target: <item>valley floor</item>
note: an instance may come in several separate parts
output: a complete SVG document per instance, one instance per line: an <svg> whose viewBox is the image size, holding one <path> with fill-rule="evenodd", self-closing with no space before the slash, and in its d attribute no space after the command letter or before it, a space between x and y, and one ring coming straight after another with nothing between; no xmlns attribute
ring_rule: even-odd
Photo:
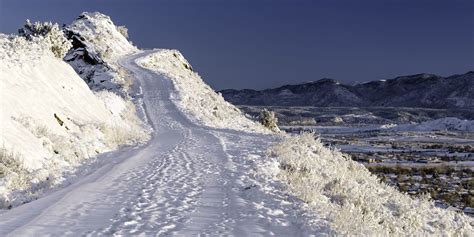
<svg viewBox="0 0 474 237"><path fill-rule="evenodd" d="M195 124L179 111L169 94L174 90L172 82L162 76L142 68L135 63L135 59L154 52L145 51L123 59L121 64L131 72L141 85L142 91L137 97L143 98L146 119L154 129L152 140L144 146L136 148L127 148L106 155L111 162L105 164L87 176L78 179L72 184L37 200L4 212L0 214L0 236L39 236L49 234L56 236L71 235L152 235L195 235L199 234L224 235L271 235L292 236L307 235L313 232L333 234L325 220L319 220L303 210L301 201L285 193L282 185L257 174L258 164L264 158L268 145L276 139L271 136L226 130L217 130Z"/></svg>

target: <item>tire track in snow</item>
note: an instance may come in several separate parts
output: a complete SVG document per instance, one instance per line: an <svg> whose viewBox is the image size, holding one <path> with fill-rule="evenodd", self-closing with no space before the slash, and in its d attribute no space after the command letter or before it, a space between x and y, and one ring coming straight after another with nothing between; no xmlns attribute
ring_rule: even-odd
<svg viewBox="0 0 474 237"><path fill-rule="evenodd" d="M188 154L184 151L184 147L194 146L196 142L186 134L179 143L166 155L162 157L156 157L153 161L148 164L145 170L134 171L141 174L133 177L137 184L142 183L137 190L138 194L138 199L131 202L125 207L122 208L118 217L111 226L105 229L102 233L107 234L128 234L151 233L160 233L164 231L170 231L179 227L179 224L185 223L185 218L187 213L191 212L195 196L199 195L202 191L197 181L203 175L195 161L191 160Z"/></svg>
<svg viewBox="0 0 474 237"><path fill-rule="evenodd" d="M153 52L144 52L130 57L122 63L140 80L143 93L140 97L144 103L142 116L146 116L154 130L152 140L140 150L122 154L118 152L119 161L107 169L99 170L69 188L41 200L29 203L0 216L0 223L8 223L8 233L12 235L25 236L39 235L68 236L87 235L91 236L104 235L154 235L212 235L263 236L274 235L293 236L308 235L307 230L316 230L324 233L324 224L315 229L307 226L309 215L300 209L302 203L285 193L277 182L259 176L257 166L272 139L267 136L227 130L215 130L192 123L183 115L170 98L170 93L174 90L171 81L159 75L139 67L133 60ZM25 220L14 220L30 208L34 208L34 214L21 216ZM127 159L122 157L128 155Z"/></svg>
<svg viewBox="0 0 474 237"><path fill-rule="evenodd" d="M142 216L131 221L117 219L118 234L196 235L200 234L209 235L280 235L297 236L309 234L305 230L316 230L320 233L327 232L327 226L323 224L311 227L307 225L312 217L301 209L303 203L285 193L282 186L277 182L262 178L257 173L255 159L262 159L266 150L272 139L263 135L253 135L241 132L218 130L193 125L173 104L161 105L161 115L170 115L179 123L165 120L154 122L155 126L165 123L169 123L168 129L180 131L183 137L180 143L160 161L167 163L160 172L155 172L150 180L160 180L150 184L156 188L148 187L154 192L147 192L152 198L146 199L146 203L152 203L153 208L142 212L151 217L145 220ZM144 69L140 69L143 83L148 90L144 89L144 96L151 120L158 118L159 113L154 113L153 108L165 101L171 102L169 93L173 90L169 80ZM162 91L164 86L168 89L160 95L153 95L153 89ZM141 201L130 206L146 206ZM162 88L155 88L157 78ZM159 164L151 164L150 167L159 167ZM186 172L181 168L186 166Z"/></svg>

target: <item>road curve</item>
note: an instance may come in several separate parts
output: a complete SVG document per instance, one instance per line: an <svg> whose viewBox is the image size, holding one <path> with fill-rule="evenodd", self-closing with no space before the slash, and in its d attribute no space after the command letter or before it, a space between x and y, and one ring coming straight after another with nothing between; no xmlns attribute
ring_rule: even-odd
<svg viewBox="0 0 474 237"><path fill-rule="evenodd" d="M309 225L311 216L299 207L303 204L293 197L286 194L278 182L259 176L256 167L256 159L263 159L265 150L274 139L268 136L227 130L215 130L192 123L176 106L170 98L170 94L174 89L172 82L164 77L137 65L135 60L155 51L144 51L121 60L121 65L128 70L137 81L136 85L140 87L136 98L143 101L145 109L142 116L154 129L152 138L145 146L126 148L104 155L103 159L107 161L95 171L86 176L79 178L73 183L44 197L0 214L0 236L37 236L50 235L54 236L77 235L95 236L100 235L192 235L205 234L212 235L265 236L269 235L292 236L306 235L310 232L327 232L327 226Z"/></svg>

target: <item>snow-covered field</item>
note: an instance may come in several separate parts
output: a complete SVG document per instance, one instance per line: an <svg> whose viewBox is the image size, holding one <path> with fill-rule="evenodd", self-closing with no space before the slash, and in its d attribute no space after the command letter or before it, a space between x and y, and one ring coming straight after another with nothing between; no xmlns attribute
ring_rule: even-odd
<svg viewBox="0 0 474 237"><path fill-rule="evenodd" d="M472 218L450 210L436 208L429 201L413 199L382 184L362 166L345 158L343 154L324 147L310 135L295 137L274 134L246 117L234 106L226 102L203 81L177 50L161 50L139 51L125 42L109 18L101 14L81 14L69 30L83 33L86 46L74 49L75 57L66 57L79 75L68 65L55 57L48 51L38 55L31 47L45 48L32 42L17 43L3 36L0 43L2 105L1 138L6 152L2 152L2 165L8 164L5 175L1 177L5 204L14 206L38 197L42 198L0 212L0 235L24 236L131 235L180 235L295 236L348 234L367 235L445 234L450 235L473 234ZM81 173L60 188L48 192L43 196L29 192L39 182L61 182L65 171L72 171L80 164ZM84 52L96 53L101 69L87 71L100 74L96 78L80 72L92 66L83 60ZM148 137L138 117L152 127L151 140L140 146L119 147L124 144L144 143ZM98 156L97 162L84 164L84 160L106 151L112 151ZM25 187L7 183L18 178ZM106 48L117 43L117 50ZM137 102L137 114L131 101ZM94 34L112 31L111 35ZM62 164L58 170L52 164ZM25 182L23 177L33 177ZM102 77L105 71L110 77Z"/></svg>

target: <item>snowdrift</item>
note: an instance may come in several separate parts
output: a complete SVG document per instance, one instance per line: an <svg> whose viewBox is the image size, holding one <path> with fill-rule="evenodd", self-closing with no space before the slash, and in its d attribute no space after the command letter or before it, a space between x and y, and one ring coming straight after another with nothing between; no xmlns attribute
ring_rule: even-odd
<svg viewBox="0 0 474 237"><path fill-rule="evenodd" d="M233 105L225 101L223 97L207 85L200 77L179 51L173 50L161 49L154 53L142 58L137 59L137 63L143 67L163 75L172 81L175 87L175 92L173 96L180 110L187 114L191 115L191 119L200 124L215 128L227 128L244 131L252 132L271 133L271 131L245 117L241 111Z"/></svg>
<svg viewBox="0 0 474 237"><path fill-rule="evenodd" d="M40 38L29 42L21 37L1 35L0 40L0 85L2 98L0 103L0 142L2 147L0 161L0 208L15 206L35 198L46 188L56 185L61 182L65 173L70 172L85 160L95 156L100 153L112 150L123 144L135 144L148 140L148 133L142 128L141 123L135 114L133 104L112 93L106 92L98 92L94 94L69 65L55 57Z"/></svg>
<svg viewBox="0 0 474 237"><path fill-rule="evenodd" d="M273 146L269 151L270 163L265 167L280 167L266 172L277 177L285 182L293 193L307 203L322 218L328 219L335 230L342 234L371 235L381 236L420 235L448 235L460 236L472 234L474 230L472 224L474 220L466 215L447 209L436 208L428 199L414 199L381 182L378 178L370 173L363 165L353 161L338 151L324 147L320 141L315 139L313 134L308 133L297 136L289 137L284 141Z"/></svg>

